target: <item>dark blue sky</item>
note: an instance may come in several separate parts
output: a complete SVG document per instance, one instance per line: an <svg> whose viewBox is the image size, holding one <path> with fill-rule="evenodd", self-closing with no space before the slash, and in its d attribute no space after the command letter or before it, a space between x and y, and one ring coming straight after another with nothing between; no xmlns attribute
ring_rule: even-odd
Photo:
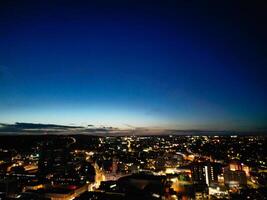
<svg viewBox="0 0 267 200"><path fill-rule="evenodd" d="M22 122L34 122L84 125L89 124L125 127L127 123L132 126L187 129L260 130L265 129L267 124L267 94L266 13L267 6L263 3L247 4L243 2L207 1L179 1L107 1L15 1L10 0L0 2L0 121L5 123Z"/></svg>

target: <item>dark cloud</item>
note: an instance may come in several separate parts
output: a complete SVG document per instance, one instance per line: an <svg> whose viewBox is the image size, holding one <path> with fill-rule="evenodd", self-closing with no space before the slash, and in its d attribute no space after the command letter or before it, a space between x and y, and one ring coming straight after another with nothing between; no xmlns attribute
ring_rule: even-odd
<svg viewBox="0 0 267 200"><path fill-rule="evenodd" d="M83 127L77 126L70 126L51 124L44 124L26 123L20 123L18 122L14 124L7 124L1 123L0 126L0 133L8 133L12 132L17 133L21 132L22 133L24 132L39 133L37 132L41 133L44 131L61 132L68 131L66 130L73 129L79 129Z"/></svg>
<svg viewBox="0 0 267 200"><path fill-rule="evenodd" d="M87 127L67 125L48 124L34 123L22 123L18 122L14 124L10 124L0 123L0 134L4 135L5 134L93 134L102 135L124 132L114 127L107 127L103 126L99 127L95 127L94 125L88 125Z"/></svg>
<svg viewBox="0 0 267 200"><path fill-rule="evenodd" d="M63 125L49 124L43 124L37 123L39 124L33 123L23 123L17 122L14 124L1 124L2 126L7 128L22 129L39 129L56 128L62 129L67 128L81 128L83 127L77 126L67 126Z"/></svg>
<svg viewBox="0 0 267 200"><path fill-rule="evenodd" d="M86 135L109 136L116 136L139 135L236 135L240 134L244 135L261 134L267 133L261 130L254 132L249 132L227 131L222 131L200 130L183 130L163 129L155 128L135 127L133 130L133 126L127 125L132 128L122 130L122 129L111 127L106 127L104 126L100 127L96 127L92 125L88 127L75 126L71 126L52 124L46 124L24 123L18 123L18 122L14 124L10 124L0 123L0 135L30 135L28 134L35 135L53 134L64 135L84 134Z"/></svg>

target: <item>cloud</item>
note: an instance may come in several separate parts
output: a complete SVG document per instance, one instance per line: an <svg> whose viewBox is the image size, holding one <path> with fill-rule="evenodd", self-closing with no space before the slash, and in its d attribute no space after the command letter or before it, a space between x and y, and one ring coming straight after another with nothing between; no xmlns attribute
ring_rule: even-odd
<svg viewBox="0 0 267 200"><path fill-rule="evenodd" d="M93 125L89 125L86 127L79 126L65 125L50 124L32 123L25 123L17 122L13 124L10 124L0 123L0 134L4 135L7 134L36 134L40 135L45 134L67 134L65 135L72 134L90 134L94 135L94 134L98 135L117 134L115 133L125 132L113 127L105 127L107 126L96 127Z"/></svg>
<svg viewBox="0 0 267 200"><path fill-rule="evenodd" d="M121 129L113 127L107 127L103 126L99 127L92 125L86 127L78 126L68 126L66 125L48 124L22 123L16 122L18 123L12 124L0 123L0 135L42 135L46 134L69 135L82 134L86 135L107 136L116 136L139 135L197 135L228 135L239 134L243 135L260 134L267 133L264 131L258 131L257 133L253 132L223 131L201 130L184 130L164 129L156 128L134 127L127 125L132 128L126 129Z"/></svg>
<svg viewBox="0 0 267 200"><path fill-rule="evenodd" d="M64 131L70 129L79 129L84 127L76 126L70 126L51 124L44 124L26 123L22 123L18 122L14 124L7 124L1 123L0 126L0 133L13 132L28 132L47 131Z"/></svg>

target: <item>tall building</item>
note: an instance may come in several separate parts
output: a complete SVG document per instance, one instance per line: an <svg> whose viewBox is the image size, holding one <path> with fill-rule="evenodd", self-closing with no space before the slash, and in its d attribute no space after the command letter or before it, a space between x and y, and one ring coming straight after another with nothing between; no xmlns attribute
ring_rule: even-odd
<svg viewBox="0 0 267 200"><path fill-rule="evenodd" d="M50 179L50 177L53 177L62 175L68 172L68 161L69 163L71 161L71 157L69 148L70 142L68 139L63 139L61 138L59 139L48 140L43 143L41 147L40 156L38 164L38 172L40 177L46 179Z"/></svg>
<svg viewBox="0 0 267 200"><path fill-rule="evenodd" d="M218 180L219 170L219 166L213 163L209 162L204 162L200 163L193 163L191 166L192 178L194 183L197 184L206 184L208 187L211 183L219 181Z"/></svg>
<svg viewBox="0 0 267 200"><path fill-rule="evenodd" d="M72 155L70 151L70 146L74 141L70 136L65 138L55 139L44 142L41 148L39 161L38 166L38 171L39 179L43 181L58 184L65 185L70 184L77 185L82 184L88 182L93 182L94 180L95 172L94 168L89 162L83 161L75 160Z"/></svg>

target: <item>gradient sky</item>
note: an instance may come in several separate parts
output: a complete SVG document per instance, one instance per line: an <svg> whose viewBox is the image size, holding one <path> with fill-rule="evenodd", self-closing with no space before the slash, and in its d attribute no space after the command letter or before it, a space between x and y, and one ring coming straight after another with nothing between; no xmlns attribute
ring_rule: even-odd
<svg viewBox="0 0 267 200"><path fill-rule="evenodd" d="M221 1L179 1L119 1L37 1L3 0L0 4L0 123L29 122L85 125L89 124L122 127L132 126L186 129L241 130L267 130L267 66L266 41L267 29L266 4L251 2L247 5L242 1L229 2Z"/></svg>

